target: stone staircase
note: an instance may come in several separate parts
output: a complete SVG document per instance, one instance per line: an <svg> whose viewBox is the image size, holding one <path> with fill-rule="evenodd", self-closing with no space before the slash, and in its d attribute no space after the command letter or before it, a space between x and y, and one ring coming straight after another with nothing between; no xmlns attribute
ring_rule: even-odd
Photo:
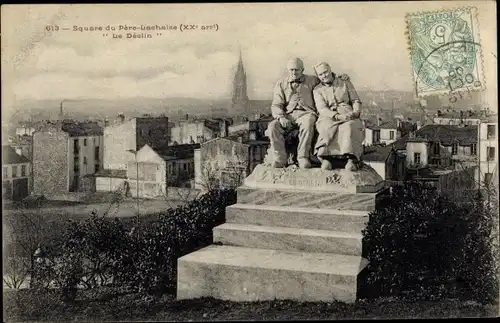
<svg viewBox="0 0 500 323"><path fill-rule="evenodd" d="M328 301L337 300L353 303L356 299L358 287L358 274L367 266L368 261L362 257L362 232L368 221L368 214L375 206L377 192L366 193L325 191L320 189L266 188L244 186L237 189L237 203L226 208L226 223L214 228L214 244L180 258L178 264L177 299L208 297L236 301L254 301L278 299L287 299L303 301Z"/></svg>

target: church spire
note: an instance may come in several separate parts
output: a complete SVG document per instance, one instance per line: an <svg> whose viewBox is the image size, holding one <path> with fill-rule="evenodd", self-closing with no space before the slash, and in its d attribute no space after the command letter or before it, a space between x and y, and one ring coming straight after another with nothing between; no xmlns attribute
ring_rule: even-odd
<svg viewBox="0 0 500 323"><path fill-rule="evenodd" d="M243 63L241 47L239 49L239 58L236 71L234 78L233 84L232 105L232 111L240 113L246 115L248 114L248 105L249 101L247 93L247 89L246 74Z"/></svg>

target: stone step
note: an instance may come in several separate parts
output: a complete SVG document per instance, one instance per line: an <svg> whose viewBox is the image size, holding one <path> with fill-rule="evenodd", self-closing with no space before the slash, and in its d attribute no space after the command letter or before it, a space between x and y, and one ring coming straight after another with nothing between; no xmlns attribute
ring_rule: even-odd
<svg viewBox="0 0 500 323"><path fill-rule="evenodd" d="M365 228L369 218L369 211L322 209L278 206L247 204L236 203L226 208L226 222L231 223L247 224L282 227L289 227L309 229L332 230L346 232L353 232L360 233Z"/></svg>
<svg viewBox="0 0 500 323"><path fill-rule="evenodd" d="M332 231L295 228L276 227L229 223L226 223L213 228L213 238L215 243L252 248L311 252L328 253L358 256L362 256L362 235L358 234Z"/></svg>
<svg viewBox="0 0 500 323"><path fill-rule="evenodd" d="M321 253L310 253L295 251L274 250L212 245L189 254L178 259L178 272L177 299L188 299L206 297L235 301L258 301L278 299L288 299L302 301L330 301L337 300L351 303L356 300L357 286L357 276L368 264L367 260L357 256L337 255Z"/></svg>
<svg viewBox="0 0 500 323"><path fill-rule="evenodd" d="M302 190L268 189L250 188L242 186L237 189L237 201L241 204L247 204L309 208L323 208L339 210L350 210L371 211L375 209L377 193L349 193L327 192Z"/></svg>

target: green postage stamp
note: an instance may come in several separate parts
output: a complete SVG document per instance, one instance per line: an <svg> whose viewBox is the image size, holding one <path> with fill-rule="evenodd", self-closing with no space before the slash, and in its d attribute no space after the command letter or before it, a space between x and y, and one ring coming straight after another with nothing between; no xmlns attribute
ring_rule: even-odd
<svg viewBox="0 0 500 323"><path fill-rule="evenodd" d="M413 72L413 77L416 95L420 97L435 94L447 94L459 91L475 91L484 89L484 83L482 53L479 35L477 15L477 9L473 7L463 7L454 9L426 12L411 13L406 16L407 33Z"/></svg>

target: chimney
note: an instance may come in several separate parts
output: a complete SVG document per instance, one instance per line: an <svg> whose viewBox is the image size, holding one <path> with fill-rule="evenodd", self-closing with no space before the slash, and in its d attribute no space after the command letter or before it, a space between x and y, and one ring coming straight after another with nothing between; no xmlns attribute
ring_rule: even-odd
<svg viewBox="0 0 500 323"><path fill-rule="evenodd" d="M220 119L219 122L220 137L227 137L228 133L228 121L224 119Z"/></svg>

